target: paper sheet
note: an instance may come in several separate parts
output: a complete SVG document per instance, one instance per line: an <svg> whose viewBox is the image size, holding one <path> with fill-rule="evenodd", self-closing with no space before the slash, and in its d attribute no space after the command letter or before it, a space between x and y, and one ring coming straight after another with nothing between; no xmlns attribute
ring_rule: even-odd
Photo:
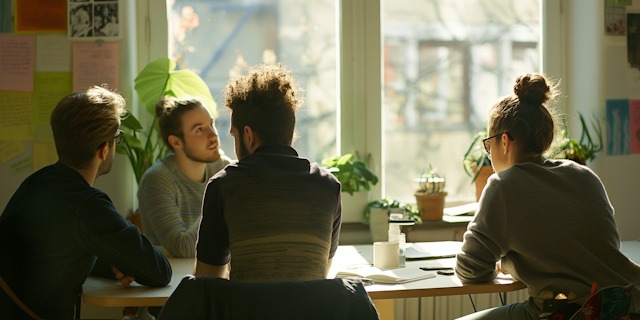
<svg viewBox="0 0 640 320"><path fill-rule="evenodd" d="M100 45L93 43L73 43L73 92L82 91L93 85L99 85L106 83L110 89L118 89L118 59L118 43L105 43Z"/></svg>
<svg viewBox="0 0 640 320"><path fill-rule="evenodd" d="M54 142L34 142L33 147L33 168L34 172L46 166L53 164L58 161L58 157Z"/></svg>
<svg viewBox="0 0 640 320"><path fill-rule="evenodd" d="M24 146L23 142L19 141L0 141L0 162L5 163L10 160L26 152L26 148Z"/></svg>
<svg viewBox="0 0 640 320"><path fill-rule="evenodd" d="M607 145L607 155L626 155L630 154L630 122L629 111L630 101L626 99L621 99L617 100L606 100L607 133L606 141Z"/></svg>
<svg viewBox="0 0 640 320"><path fill-rule="evenodd" d="M29 156L29 157L24 158L10 164L10 169L12 173L18 173L32 168L33 164L33 156Z"/></svg>
<svg viewBox="0 0 640 320"><path fill-rule="evenodd" d="M36 72L71 72L71 45L66 35L57 35L40 35L36 36Z"/></svg>
<svg viewBox="0 0 640 320"><path fill-rule="evenodd" d="M65 33L67 29L67 0L20 0L15 2L16 7L15 28L15 33L53 33L51 32Z"/></svg>
<svg viewBox="0 0 640 320"><path fill-rule="evenodd" d="M30 133L31 119L31 92L5 91L0 91L0 140L6 141L33 140L34 136Z"/></svg>
<svg viewBox="0 0 640 320"><path fill-rule="evenodd" d="M34 52L34 43L33 36L0 36L0 73L3 77L0 77L0 90L27 91L33 91L33 76L34 70L33 66Z"/></svg>
<svg viewBox="0 0 640 320"><path fill-rule="evenodd" d="M38 139L47 136L52 136L52 134L47 134L46 130L48 127L50 132L50 117L53 110L61 99L72 92L71 85L72 77L71 73L66 72L52 73L36 73L34 79L34 89L31 101L31 133L35 134L38 127L40 128Z"/></svg>

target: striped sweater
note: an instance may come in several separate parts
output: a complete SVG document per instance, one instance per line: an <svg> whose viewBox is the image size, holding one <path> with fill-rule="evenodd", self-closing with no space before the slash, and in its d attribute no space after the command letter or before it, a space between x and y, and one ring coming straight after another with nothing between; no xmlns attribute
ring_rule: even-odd
<svg viewBox="0 0 640 320"><path fill-rule="evenodd" d="M231 159L223 155L220 159L207 165L206 170L206 178L204 182L195 182L185 176L177 166L174 154L158 159L144 174L139 185L138 196L140 215L144 232L151 242L171 257L178 258L195 258L195 245L198 227L200 222L203 193L209 178L230 163Z"/></svg>

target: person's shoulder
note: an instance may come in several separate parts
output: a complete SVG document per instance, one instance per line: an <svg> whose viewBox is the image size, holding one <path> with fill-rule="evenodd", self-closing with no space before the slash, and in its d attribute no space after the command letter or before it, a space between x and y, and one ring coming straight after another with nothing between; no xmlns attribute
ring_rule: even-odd
<svg viewBox="0 0 640 320"><path fill-rule="evenodd" d="M332 173L327 169L320 166L317 162L313 162L310 166L310 174L319 176L322 179L334 184L340 184L339 180L337 179L333 173Z"/></svg>
<svg viewBox="0 0 640 320"><path fill-rule="evenodd" d="M152 179L165 179L169 176L175 174L177 167L175 160L174 154L170 154L162 158L156 160L144 173L139 184L143 184L144 181Z"/></svg>
<svg viewBox="0 0 640 320"><path fill-rule="evenodd" d="M217 172L222 169L226 166L232 163L234 161L225 155L221 155L219 159L213 162L207 163L207 170L208 170L213 173Z"/></svg>

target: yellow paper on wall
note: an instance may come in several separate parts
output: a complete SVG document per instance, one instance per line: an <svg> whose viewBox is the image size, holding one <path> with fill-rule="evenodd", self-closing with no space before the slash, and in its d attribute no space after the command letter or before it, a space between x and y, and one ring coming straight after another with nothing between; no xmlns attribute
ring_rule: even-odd
<svg viewBox="0 0 640 320"><path fill-rule="evenodd" d="M47 134L41 131L46 130L50 131L50 116L53 110L61 99L72 92L72 76L70 72L42 72L40 73L35 73L34 80L34 89L31 100L31 134L38 132L38 140L52 140L42 138L48 136L52 137L52 134Z"/></svg>
<svg viewBox="0 0 640 320"><path fill-rule="evenodd" d="M0 141L25 141L34 139L34 135L30 132L31 120L31 92L7 91L0 91Z"/></svg>
<svg viewBox="0 0 640 320"><path fill-rule="evenodd" d="M26 152L24 145L21 141L0 141L0 162L5 163L10 160Z"/></svg>
<svg viewBox="0 0 640 320"><path fill-rule="evenodd" d="M33 166L34 172L46 166L53 164L58 161L58 157L57 152L55 147L55 143L51 142L34 142L33 151L33 155L34 159L33 162Z"/></svg>

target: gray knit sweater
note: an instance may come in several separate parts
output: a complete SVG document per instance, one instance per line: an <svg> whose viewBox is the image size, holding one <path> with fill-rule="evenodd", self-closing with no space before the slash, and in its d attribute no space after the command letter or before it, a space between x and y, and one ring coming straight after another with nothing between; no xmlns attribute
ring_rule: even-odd
<svg viewBox="0 0 640 320"><path fill-rule="evenodd" d="M582 299L588 295L595 280L599 289L609 286L635 284L631 310L640 310L640 266L632 262L619 251L620 240L613 216L614 212L603 185L595 173L586 167L567 160L549 160L542 157L528 159L490 177L481 197L475 219L469 224L461 251L457 256L456 274L464 282L479 282L492 280L497 276L496 263L500 259L504 270L525 283L538 308L542 299L553 298L553 291L566 293L570 300Z"/></svg>

